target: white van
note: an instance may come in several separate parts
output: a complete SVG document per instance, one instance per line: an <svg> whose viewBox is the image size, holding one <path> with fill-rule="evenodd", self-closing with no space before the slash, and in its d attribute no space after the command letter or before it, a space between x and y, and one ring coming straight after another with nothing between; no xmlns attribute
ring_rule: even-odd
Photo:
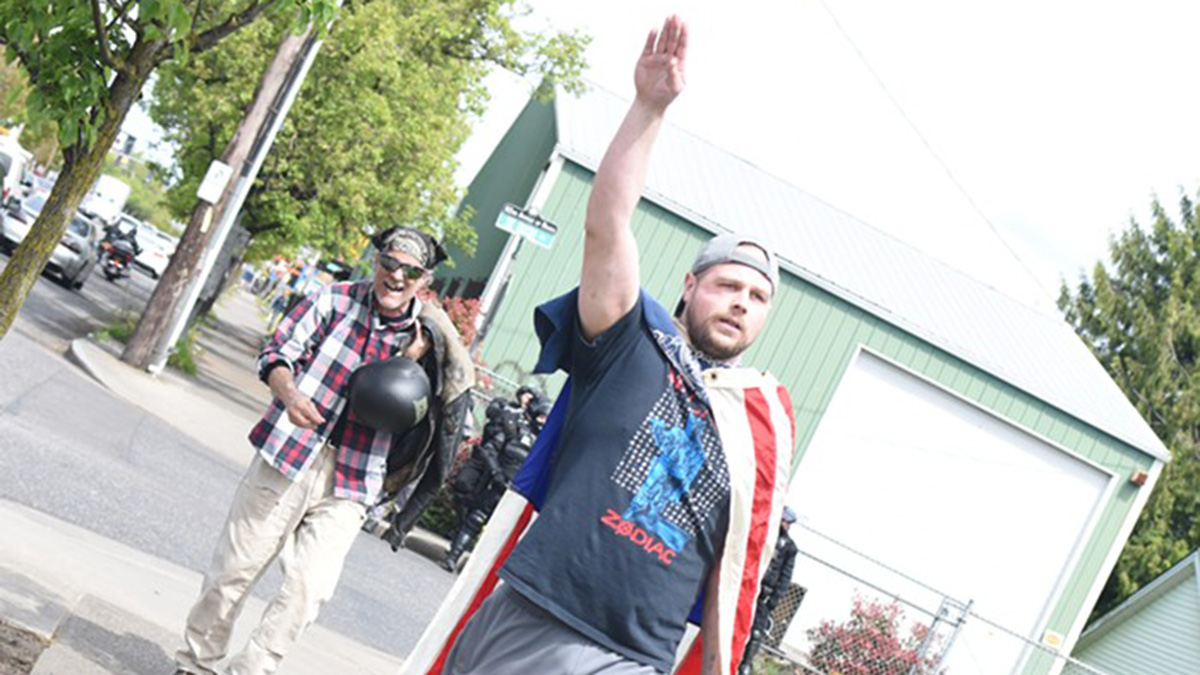
<svg viewBox="0 0 1200 675"><path fill-rule="evenodd" d="M86 214L96 218L106 225L114 225L118 223L131 192L131 186L111 175L101 174L78 208Z"/></svg>
<svg viewBox="0 0 1200 675"><path fill-rule="evenodd" d="M24 198L26 187L32 184L32 175L33 155L8 136L0 135L0 193L0 205L6 208L15 206L15 201Z"/></svg>

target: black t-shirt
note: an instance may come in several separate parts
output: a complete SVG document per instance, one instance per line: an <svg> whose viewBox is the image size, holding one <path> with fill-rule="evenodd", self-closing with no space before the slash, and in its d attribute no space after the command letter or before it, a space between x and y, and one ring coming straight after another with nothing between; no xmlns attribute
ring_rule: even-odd
<svg viewBox="0 0 1200 675"><path fill-rule="evenodd" d="M687 384L660 347L661 337L645 321L642 302L591 344L581 338L576 317L563 325L573 332L568 362L561 364L571 375L569 405L542 510L501 571L501 577L522 594L595 642L638 662L669 672L690 612L720 551L728 517L729 473L707 406Z"/></svg>

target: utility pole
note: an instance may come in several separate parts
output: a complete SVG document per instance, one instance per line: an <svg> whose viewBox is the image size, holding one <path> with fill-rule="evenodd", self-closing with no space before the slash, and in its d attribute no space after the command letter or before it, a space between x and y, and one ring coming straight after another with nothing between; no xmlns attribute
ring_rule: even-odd
<svg viewBox="0 0 1200 675"><path fill-rule="evenodd" d="M274 138L294 99L320 46L315 27L311 26L301 35L286 35L264 73L251 105L221 156L221 161L232 168L234 178L214 204L199 200L167 269L154 290L143 314L121 357L127 363L154 373L161 372L171 350L183 333L189 315L211 266L240 210Z"/></svg>

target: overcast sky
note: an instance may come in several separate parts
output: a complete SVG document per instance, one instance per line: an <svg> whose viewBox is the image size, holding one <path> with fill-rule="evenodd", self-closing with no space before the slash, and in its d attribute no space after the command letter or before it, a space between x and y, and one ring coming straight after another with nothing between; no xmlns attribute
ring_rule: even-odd
<svg viewBox="0 0 1200 675"><path fill-rule="evenodd" d="M908 0L768 0L663 2L659 0L614 0L586 3L561 0L533 0L529 26L579 29L593 36L587 78L629 99L633 94L631 69L648 30L675 10L688 22L691 34L687 90L671 109L669 120L914 246L1024 301L1047 308L1063 276L1071 282L1105 256L1110 233L1124 230L1131 216L1145 222L1151 197L1157 193L1173 214L1182 190L1191 196L1200 186L1200 138L1196 122L1196 26L1200 25L1200 3L1154 0L1131 3L1097 3L1080 0ZM460 182L466 185L525 102L529 87L510 75L491 77L492 105L461 154ZM135 111L127 128L150 135Z"/></svg>
<svg viewBox="0 0 1200 675"><path fill-rule="evenodd" d="M877 227L1021 299L1047 307L1063 276L1071 282L1105 256L1110 233L1123 230L1132 216L1144 222L1155 193L1175 212L1181 188L1191 196L1200 186L1200 137L1196 126L1195 26L1200 25L1200 4L1149 0L1136 3L1091 3L1080 0L908 0L744 0L738 3L613 0L602 4L533 0L532 25L582 29L593 36L587 78L625 97L633 96L632 67L648 29L675 10L690 24L688 88L670 112L669 120ZM528 88L511 76L493 77L493 107L462 154L464 181L477 169L524 102Z"/></svg>

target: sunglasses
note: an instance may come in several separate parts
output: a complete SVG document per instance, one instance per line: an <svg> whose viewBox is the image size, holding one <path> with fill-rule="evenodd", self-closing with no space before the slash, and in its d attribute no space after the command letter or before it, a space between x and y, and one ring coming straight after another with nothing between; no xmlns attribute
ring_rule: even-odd
<svg viewBox="0 0 1200 675"><path fill-rule="evenodd" d="M405 263L389 255L380 255L380 264L387 272L392 273L398 270L403 270L403 274L407 279L414 280L421 278L428 271L421 267Z"/></svg>

